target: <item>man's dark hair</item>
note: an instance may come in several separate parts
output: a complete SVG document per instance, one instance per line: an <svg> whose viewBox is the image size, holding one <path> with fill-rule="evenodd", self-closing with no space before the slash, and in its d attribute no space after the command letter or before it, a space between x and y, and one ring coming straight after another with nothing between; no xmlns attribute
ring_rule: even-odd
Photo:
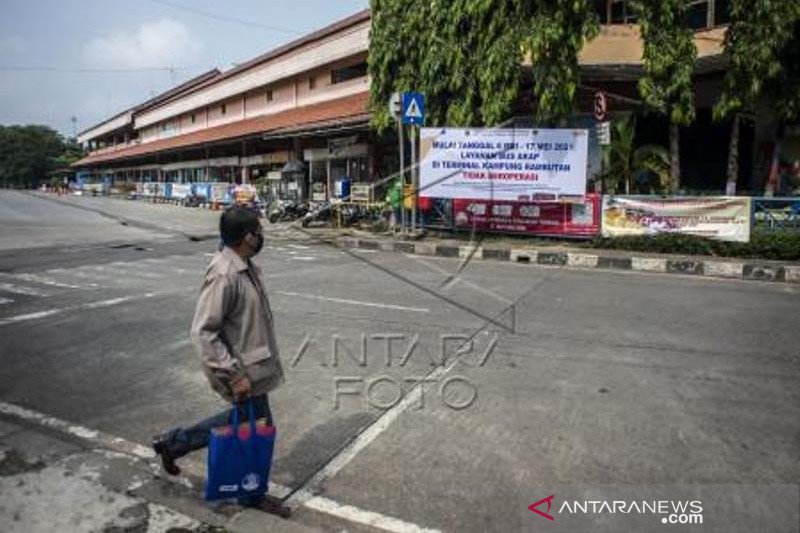
<svg viewBox="0 0 800 533"><path fill-rule="evenodd" d="M226 246L237 246L248 233L257 232L259 227L259 223L258 216L252 211L238 206L234 206L226 209L221 216L219 226L221 239Z"/></svg>

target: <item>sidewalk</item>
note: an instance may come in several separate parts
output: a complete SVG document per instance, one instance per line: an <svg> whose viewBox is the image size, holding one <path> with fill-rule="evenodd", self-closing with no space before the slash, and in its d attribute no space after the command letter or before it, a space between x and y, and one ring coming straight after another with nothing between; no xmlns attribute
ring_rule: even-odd
<svg viewBox="0 0 800 533"><path fill-rule="evenodd" d="M37 197L97 213L123 224L150 230L161 231L198 240L217 237L218 231L219 212L192 208L185 208L169 204L157 204L144 201L127 200L120 198L65 195L59 196L53 193L44 193L36 191L28 192Z"/></svg>
<svg viewBox="0 0 800 533"><path fill-rule="evenodd" d="M406 240L390 235L377 235L354 229L312 228L304 229L295 224L265 224L264 228L268 239L294 242L329 243L345 249L364 249L475 260L495 260L549 266L587 269L609 269L666 274L674 274L755 281L800 283L800 263L719 257L658 254L574 247L552 244L527 245L518 241L497 239L474 246L463 240L429 237L415 241ZM96 212L129 225L169 232L195 240L217 239L219 212L195 208L103 197L56 196L50 193L31 192L36 196Z"/></svg>
<svg viewBox="0 0 800 533"><path fill-rule="evenodd" d="M161 477L157 463L135 455L95 446L80 437L79 430L73 435L0 414L0 515L0 531L7 533L25 533L33 531L172 533L252 533L266 531L299 533L315 531L294 521L288 521L256 510L244 510L234 505L209 506L203 502L201 491L202 481L184 478L174 481Z"/></svg>
<svg viewBox="0 0 800 533"><path fill-rule="evenodd" d="M144 200L128 200L120 198L65 195L61 196L37 191L28 191L32 195L50 201L97 213L123 224L144 229L160 231L194 240L208 240L217 239L219 235L219 219L221 212L208 209L182 207L169 203L154 203ZM299 224L285 223L271 224L265 220L262 223L269 240L288 241L324 242L331 241L341 235L343 231L330 228L300 228Z"/></svg>

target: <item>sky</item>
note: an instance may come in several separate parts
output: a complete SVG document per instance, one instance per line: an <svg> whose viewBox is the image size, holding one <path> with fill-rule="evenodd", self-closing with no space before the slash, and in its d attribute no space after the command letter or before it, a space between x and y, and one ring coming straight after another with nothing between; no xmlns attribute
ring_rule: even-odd
<svg viewBox="0 0 800 533"><path fill-rule="evenodd" d="M214 67L224 70L367 7L367 0L0 0L0 124L45 124L69 136Z"/></svg>

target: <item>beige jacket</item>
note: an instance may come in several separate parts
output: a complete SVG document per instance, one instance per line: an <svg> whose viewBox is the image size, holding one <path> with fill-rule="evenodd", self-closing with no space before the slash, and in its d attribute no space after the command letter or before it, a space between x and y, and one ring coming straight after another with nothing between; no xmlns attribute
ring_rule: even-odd
<svg viewBox="0 0 800 533"><path fill-rule="evenodd" d="M201 358L205 372L214 390L227 400L232 400L231 384L243 375L251 379L253 395L266 394L284 381L273 324L273 318L268 298L261 279L261 272L250 260L246 261L226 246L213 257L208 267L200 293L191 329L191 336Z"/></svg>

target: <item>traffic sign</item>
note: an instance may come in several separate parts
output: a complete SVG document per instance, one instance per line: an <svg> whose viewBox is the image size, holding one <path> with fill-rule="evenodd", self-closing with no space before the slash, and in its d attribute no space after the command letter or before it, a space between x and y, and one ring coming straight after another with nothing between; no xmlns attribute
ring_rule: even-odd
<svg viewBox="0 0 800 533"><path fill-rule="evenodd" d="M411 92L405 92L402 96L402 124L408 124L423 125L424 121L425 105L424 97L421 93Z"/></svg>
<svg viewBox="0 0 800 533"><path fill-rule="evenodd" d="M611 141L611 133L610 122L606 121L604 122L598 122L596 128L598 138L600 146L610 145Z"/></svg>
<svg viewBox="0 0 800 533"><path fill-rule="evenodd" d="M402 112L401 107L401 93L396 92L391 95L389 102L389 112L392 117L396 120L400 118Z"/></svg>
<svg viewBox="0 0 800 533"><path fill-rule="evenodd" d="M606 95L603 91L599 91L595 94L594 103L594 116L597 121L601 121L605 120L607 113L607 99Z"/></svg>

